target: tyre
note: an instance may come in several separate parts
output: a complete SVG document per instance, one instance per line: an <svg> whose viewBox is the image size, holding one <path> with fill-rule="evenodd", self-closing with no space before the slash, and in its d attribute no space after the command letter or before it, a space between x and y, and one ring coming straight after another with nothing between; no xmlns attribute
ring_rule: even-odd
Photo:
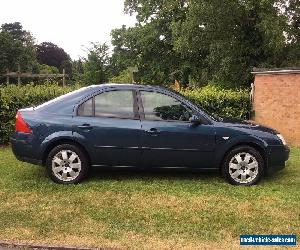
<svg viewBox="0 0 300 250"><path fill-rule="evenodd" d="M46 167L49 175L52 180L57 183L64 184L72 184L79 183L87 174L89 166L88 163L87 158L84 152L77 146L70 144L64 144L56 146L52 149L48 155L46 162Z"/></svg>
<svg viewBox="0 0 300 250"><path fill-rule="evenodd" d="M260 153L255 149L249 146L239 146L230 151L225 158L223 163L222 170L223 175L231 184L236 185L241 185L248 186L256 184L260 179L263 175L264 169L264 161Z"/></svg>

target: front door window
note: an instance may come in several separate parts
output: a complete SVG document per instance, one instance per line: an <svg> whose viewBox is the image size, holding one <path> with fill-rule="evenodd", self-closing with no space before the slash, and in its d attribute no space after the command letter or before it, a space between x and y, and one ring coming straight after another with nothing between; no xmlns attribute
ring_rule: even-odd
<svg viewBox="0 0 300 250"><path fill-rule="evenodd" d="M144 115L146 120L153 120L176 121L189 121L192 116L192 110L185 106L178 100L170 96L155 92L140 91L143 104L144 111Z"/></svg>

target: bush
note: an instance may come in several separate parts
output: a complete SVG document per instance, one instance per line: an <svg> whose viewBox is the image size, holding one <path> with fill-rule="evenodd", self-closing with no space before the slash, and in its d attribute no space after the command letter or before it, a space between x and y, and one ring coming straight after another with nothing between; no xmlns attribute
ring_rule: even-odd
<svg viewBox="0 0 300 250"><path fill-rule="evenodd" d="M26 85L19 86L11 85L0 87L0 144L7 143L10 135L14 129L15 116L18 109L32 106L37 105L52 99L60 95L64 94L73 90L79 86L66 87L64 88L60 87L55 84L49 84L37 85L30 84Z"/></svg>
<svg viewBox="0 0 300 250"><path fill-rule="evenodd" d="M56 85L56 84L47 83L42 85L32 85L34 84L20 86L12 85L0 87L0 92L1 96L0 101L0 144L7 143L10 135L14 129L15 115L17 110L21 108L37 105L71 91L80 87L79 85L63 88ZM245 90L237 90L239 91L221 89L215 86L209 86L211 85L198 89L193 89L181 91L182 94L195 103L209 112L231 117L241 118L245 118L248 116L250 109L249 92Z"/></svg>
<svg viewBox="0 0 300 250"><path fill-rule="evenodd" d="M195 89L187 89L179 92L197 105L210 113L218 114L221 116L240 118L245 119L249 117L250 107L250 98L248 90L238 90L222 89L216 86L211 85L207 85L206 87Z"/></svg>

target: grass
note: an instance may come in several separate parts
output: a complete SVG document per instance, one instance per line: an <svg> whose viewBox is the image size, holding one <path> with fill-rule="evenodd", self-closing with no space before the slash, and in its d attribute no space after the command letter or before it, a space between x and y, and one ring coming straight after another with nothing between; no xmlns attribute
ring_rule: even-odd
<svg viewBox="0 0 300 250"><path fill-rule="evenodd" d="M259 185L248 187L231 186L216 174L165 172L156 172L108 171L94 170L90 178L80 185L66 186L55 184L48 178L44 168L20 162L15 159L9 147L0 148L0 240L27 243L41 243L88 247L106 247L128 249L239 249L239 234L300 234L300 149L293 148L286 169L262 180Z"/></svg>

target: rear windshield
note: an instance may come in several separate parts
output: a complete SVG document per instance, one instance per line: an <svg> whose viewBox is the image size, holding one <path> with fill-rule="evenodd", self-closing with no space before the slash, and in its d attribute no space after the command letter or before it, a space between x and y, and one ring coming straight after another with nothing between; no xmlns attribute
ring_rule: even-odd
<svg viewBox="0 0 300 250"><path fill-rule="evenodd" d="M43 108L49 105L54 104L61 101L65 99L70 99L73 95L74 97L76 96L88 88L86 87L84 87L79 89L68 93L55 98L42 104L35 107L33 108L36 110Z"/></svg>

